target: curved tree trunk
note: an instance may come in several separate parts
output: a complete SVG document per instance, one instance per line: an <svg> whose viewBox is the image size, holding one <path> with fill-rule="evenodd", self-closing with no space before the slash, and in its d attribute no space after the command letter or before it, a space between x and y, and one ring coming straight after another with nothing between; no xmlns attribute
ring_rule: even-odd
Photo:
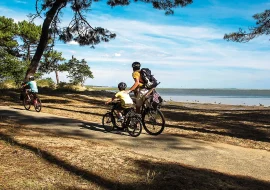
<svg viewBox="0 0 270 190"><path fill-rule="evenodd" d="M49 37L49 29L52 21L56 14L58 10L66 0L57 0L53 5L51 9L46 13L46 17L43 23L41 37L35 53L33 59L32 59L25 76L25 79L23 80L27 81L29 77L29 76L34 75L38 67L39 63L40 60L47 45Z"/></svg>

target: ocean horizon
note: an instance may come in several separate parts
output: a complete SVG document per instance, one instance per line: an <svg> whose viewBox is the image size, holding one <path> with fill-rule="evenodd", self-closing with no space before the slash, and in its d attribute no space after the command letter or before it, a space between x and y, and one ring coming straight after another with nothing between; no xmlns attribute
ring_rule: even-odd
<svg viewBox="0 0 270 190"><path fill-rule="evenodd" d="M219 104L236 105L259 106L270 106L270 89L249 89L227 88L157 88L157 91L162 97L165 101L187 102L190 103L202 103ZM105 89L107 88L114 92L118 90L116 87L102 87Z"/></svg>
<svg viewBox="0 0 270 190"><path fill-rule="evenodd" d="M156 89L165 101L171 101L182 102L201 103L222 104L233 105L237 105L260 106L270 106L270 89L248 89L226 88L218 89L214 88L210 89L197 89L193 88L188 89L178 88L180 89L174 88L175 89L163 88Z"/></svg>

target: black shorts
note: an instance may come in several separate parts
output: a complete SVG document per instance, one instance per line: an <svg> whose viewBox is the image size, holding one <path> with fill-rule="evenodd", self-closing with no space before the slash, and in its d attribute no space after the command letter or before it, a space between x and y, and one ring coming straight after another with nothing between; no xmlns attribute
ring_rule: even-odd
<svg viewBox="0 0 270 190"><path fill-rule="evenodd" d="M117 110L121 111L125 109L125 107L124 109L121 105L121 103L119 103L115 105L114 109Z"/></svg>

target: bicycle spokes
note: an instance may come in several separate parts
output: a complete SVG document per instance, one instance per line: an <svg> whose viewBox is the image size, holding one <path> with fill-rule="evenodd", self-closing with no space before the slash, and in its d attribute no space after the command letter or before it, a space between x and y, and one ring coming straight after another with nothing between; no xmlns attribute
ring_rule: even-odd
<svg viewBox="0 0 270 190"><path fill-rule="evenodd" d="M111 119L112 118L107 118L106 124L107 122L107 124L112 122Z"/></svg>
<svg viewBox="0 0 270 190"><path fill-rule="evenodd" d="M34 106L36 111L39 112L41 111L41 102L39 98L35 98L37 99L34 99Z"/></svg>
<svg viewBox="0 0 270 190"><path fill-rule="evenodd" d="M165 120L163 115L160 110L148 110L143 113L143 124L145 131L149 134L153 135L157 135L161 133L164 129L165 125Z"/></svg>
<svg viewBox="0 0 270 190"><path fill-rule="evenodd" d="M112 131L114 127L112 115L110 113L106 113L103 117L102 122L104 129L108 132Z"/></svg>
<svg viewBox="0 0 270 190"><path fill-rule="evenodd" d="M131 136L135 137L139 136L142 130L142 124L140 118L133 117L129 122L129 125L127 127L128 132Z"/></svg>

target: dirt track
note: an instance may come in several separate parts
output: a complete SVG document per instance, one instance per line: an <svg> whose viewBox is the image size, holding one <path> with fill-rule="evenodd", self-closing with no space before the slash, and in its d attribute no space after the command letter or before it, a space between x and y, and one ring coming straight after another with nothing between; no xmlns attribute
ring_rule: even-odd
<svg viewBox="0 0 270 190"><path fill-rule="evenodd" d="M181 136L166 133L166 130L163 134L156 137L150 136L144 133L137 138L133 138L124 133L117 132L113 133L105 133L102 127L97 123L93 123L42 113L38 113L31 111L26 111L22 109L15 109L5 106L0 106L0 116L8 116L12 118L16 118L20 124L25 124L34 128L40 128L60 134L72 135L81 138L87 138L93 141L119 146L138 153L155 157L174 162L190 165L199 168L211 169L217 171L228 174L246 176L261 180L270 181L270 151L252 149L219 143L215 143L187 138L179 137Z"/></svg>

